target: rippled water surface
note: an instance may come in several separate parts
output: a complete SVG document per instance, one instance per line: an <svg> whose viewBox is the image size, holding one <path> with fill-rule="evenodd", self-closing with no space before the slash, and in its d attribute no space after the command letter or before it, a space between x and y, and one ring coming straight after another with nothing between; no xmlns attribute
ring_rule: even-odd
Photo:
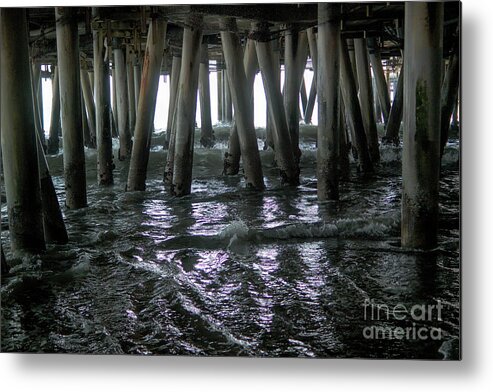
<svg viewBox="0 0 493 392"><path fill-rule="evenodd" d="M162 183L166 153L160 146L162 135L154 137L145 192L124 193L127 165L116 161L115 186L101 189L96 183L96 157L94 151L86 150L89 207L78 211L63 209L71 243L63 246L50 246L46 254L10 260L14 265L10 274L2 277L2 351L261 356L425 358L457 358L459 354L459 146L457 141L448 144L444 158L441 183L439 247L431 252L409 252L399 247L400 205L400 147L381 146L382 164L373 178L360 178L353 167L350 181L342 183L340 203L317 203L315 172L315 127L302 127L301 186L294 188L280 186L271 151L261 151L267 190L261 194L245 190L241 176L222 177L222 159L226 146L226 129L216 129L218 145L210 151L195 145L193 195L180 199L169 196ZM375 303L388 305L443 304L441 319L414 321L409 320L365 319L365 303ZM370 326L439 329L442 339L366 339L363 328ZM58 193L63 201L62 157L48 158ZM8 231L2 230L2 241L9 259ZM2 205L2 222L6 220L6 208Z"/></svg>

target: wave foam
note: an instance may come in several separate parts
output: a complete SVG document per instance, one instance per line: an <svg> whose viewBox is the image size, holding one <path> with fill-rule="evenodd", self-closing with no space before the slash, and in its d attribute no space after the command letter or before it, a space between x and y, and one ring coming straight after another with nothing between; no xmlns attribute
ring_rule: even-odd
<svg viewBox="0 0 493 392"><path fill-rule="evenodd" d="M237 239L238 238L247 238L249 233L249 229L245 222L240 219L234 221L229 224L224 228L223 228L219 234L219 238L224 239L231 239L231 241L235 235Z"/></svg>
<svg viewBox="0 0 493 392"><path fill-rule="evenodd" d="M229 240L229 247L237 244L242 241L277 240L324 238L333 238L337 237L346 238L379 239L386 238L394 232L397 232L400 224L400 219L398 215L394 215L375 218L347 218L336 220L332 222L304 223L298 223L283 225L274 228L264 229L256 229L250 228L241 220L234 221L227 226L218 234L219 238Z"/></svg>

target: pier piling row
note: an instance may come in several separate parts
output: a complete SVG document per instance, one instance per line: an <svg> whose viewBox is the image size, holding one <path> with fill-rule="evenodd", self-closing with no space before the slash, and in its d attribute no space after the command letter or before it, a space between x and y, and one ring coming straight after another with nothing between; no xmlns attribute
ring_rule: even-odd
<svg viewBox="0 0 493 392"><path fill-rule="evenodd" d="M273 149L281 183L292 186L299 185L301 153L299 145L300 120L311 125L317 105L317 193L319 201L340 199L340 183L351 176L349 155L352 150L358 172L370 176L379 169L381 143L403 144L401 245L412 248L429 248L436 245L440 164L451 121L457 126L460 72L460 2L434 3L375 2L367 3L212 5L205 4L160 6L8 8L1 8L1 128L2 165L8 208L11 249L39 251L50 241L67 242L67 233L60 204L72 209L88 207L84 148L97 148L97 181L100 186L113 186L114 159L120 159L128 168L126 191L145 190L155 110L168 112L164 144L167 154L164 180L172 195L180 197L193 193L192 178L197 100L201 110L200 145L212 149L215 143L211 109L211 91L217 90L217 123L230 126L229 142L224 161L224 175L242 175L245 186L260 191L266 189L254 122L254 83L256 75L262 78L267 106L264 149ZM64 200L57 201L45 156L62 153L63 161ZM45 130L41 79L52 79L51 125ZM168 74L170 97L168 107L155 108L159 78ZM113 157L113 138L118 138L119 154ZM305 85L304 74L313 71L312 83ZM384 134L379 135L377 125L383 118ZM218 84L210 84L214 72ZM283 88L279 78L284 70Z"/></svg>

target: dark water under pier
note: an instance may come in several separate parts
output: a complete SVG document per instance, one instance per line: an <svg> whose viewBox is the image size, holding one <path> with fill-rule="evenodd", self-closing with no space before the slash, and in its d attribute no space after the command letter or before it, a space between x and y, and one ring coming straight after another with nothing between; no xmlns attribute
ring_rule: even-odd
<svg viewBox="0 0 493 392"><path fill-rule="evenodd" d="M155 136L151 153L146 192L124 193L128 163L116 162L115 185L109 189L96 185L96 152L86 149L89 208L74 211L63 208L71 242L63 246L50 246L45 254L11 260L11 274L2 277L1 298L2 302L1 351L152 354L324 357L458 358L459 349L459 141L450 141L443 159L440 198L439 247L430 252L405 251L399 245L401 180L400 147L381 146L382 163L372 178L358 177L353 163L351 181L342 183L340 202L321 204L316 200L316 168L315 127L302 127L301 186L294 188L280 186L271 151L261 152L267 189L263 194L244 190L241 176L226 177L221 175L228 128L216 129L217 146L209 151L200 147L196 136L192 196L172 198L162 184L166 153L160 146L162 135ZM366 326L412 328L411 320L364 320L364 300L387 305L443 304L442 318L415 322L414 328L435 328L441 330L441 339L365 339L363 332ZM62 156L48 158L57 190L63 201ZM2 230L2 238L7 258L11 258L7 231ZM6 221L6 206L2 205L2 222Z"/></svg>

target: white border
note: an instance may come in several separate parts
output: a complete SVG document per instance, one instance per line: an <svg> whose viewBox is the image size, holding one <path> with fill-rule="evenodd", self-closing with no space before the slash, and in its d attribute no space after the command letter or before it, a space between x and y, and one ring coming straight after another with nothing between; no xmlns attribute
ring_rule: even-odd
<svg viewBox="0 0 493 392"><path fill-rule="evenodd" d="M491 228L493 222L492 209L492 162L493 134L492 118L493 112L492 85L493 61L492 2L481 0L464 0L463 5L462 92L463 96L462 179L463 184L462 203L463 331L463 361L457 362L350 360L315 360L158 357L147 358L124 356L30 355L0 354L0 383L3 391L77 391L89 392L102 390L131 391L167 390L176 391L188 390L241 391L262 390L279 391L312 391L332 387L369 392L391 390L402 392L419 390L486 391L492 386L493 324L492 320L493 278L493 266ZM77 5L112 4L132 4L136 1L77 1ZM10 1L2 6L39 6L30 1ZM58 1L45 5L64 4ZM145 0L145 4L159 2Z"/></svg>

